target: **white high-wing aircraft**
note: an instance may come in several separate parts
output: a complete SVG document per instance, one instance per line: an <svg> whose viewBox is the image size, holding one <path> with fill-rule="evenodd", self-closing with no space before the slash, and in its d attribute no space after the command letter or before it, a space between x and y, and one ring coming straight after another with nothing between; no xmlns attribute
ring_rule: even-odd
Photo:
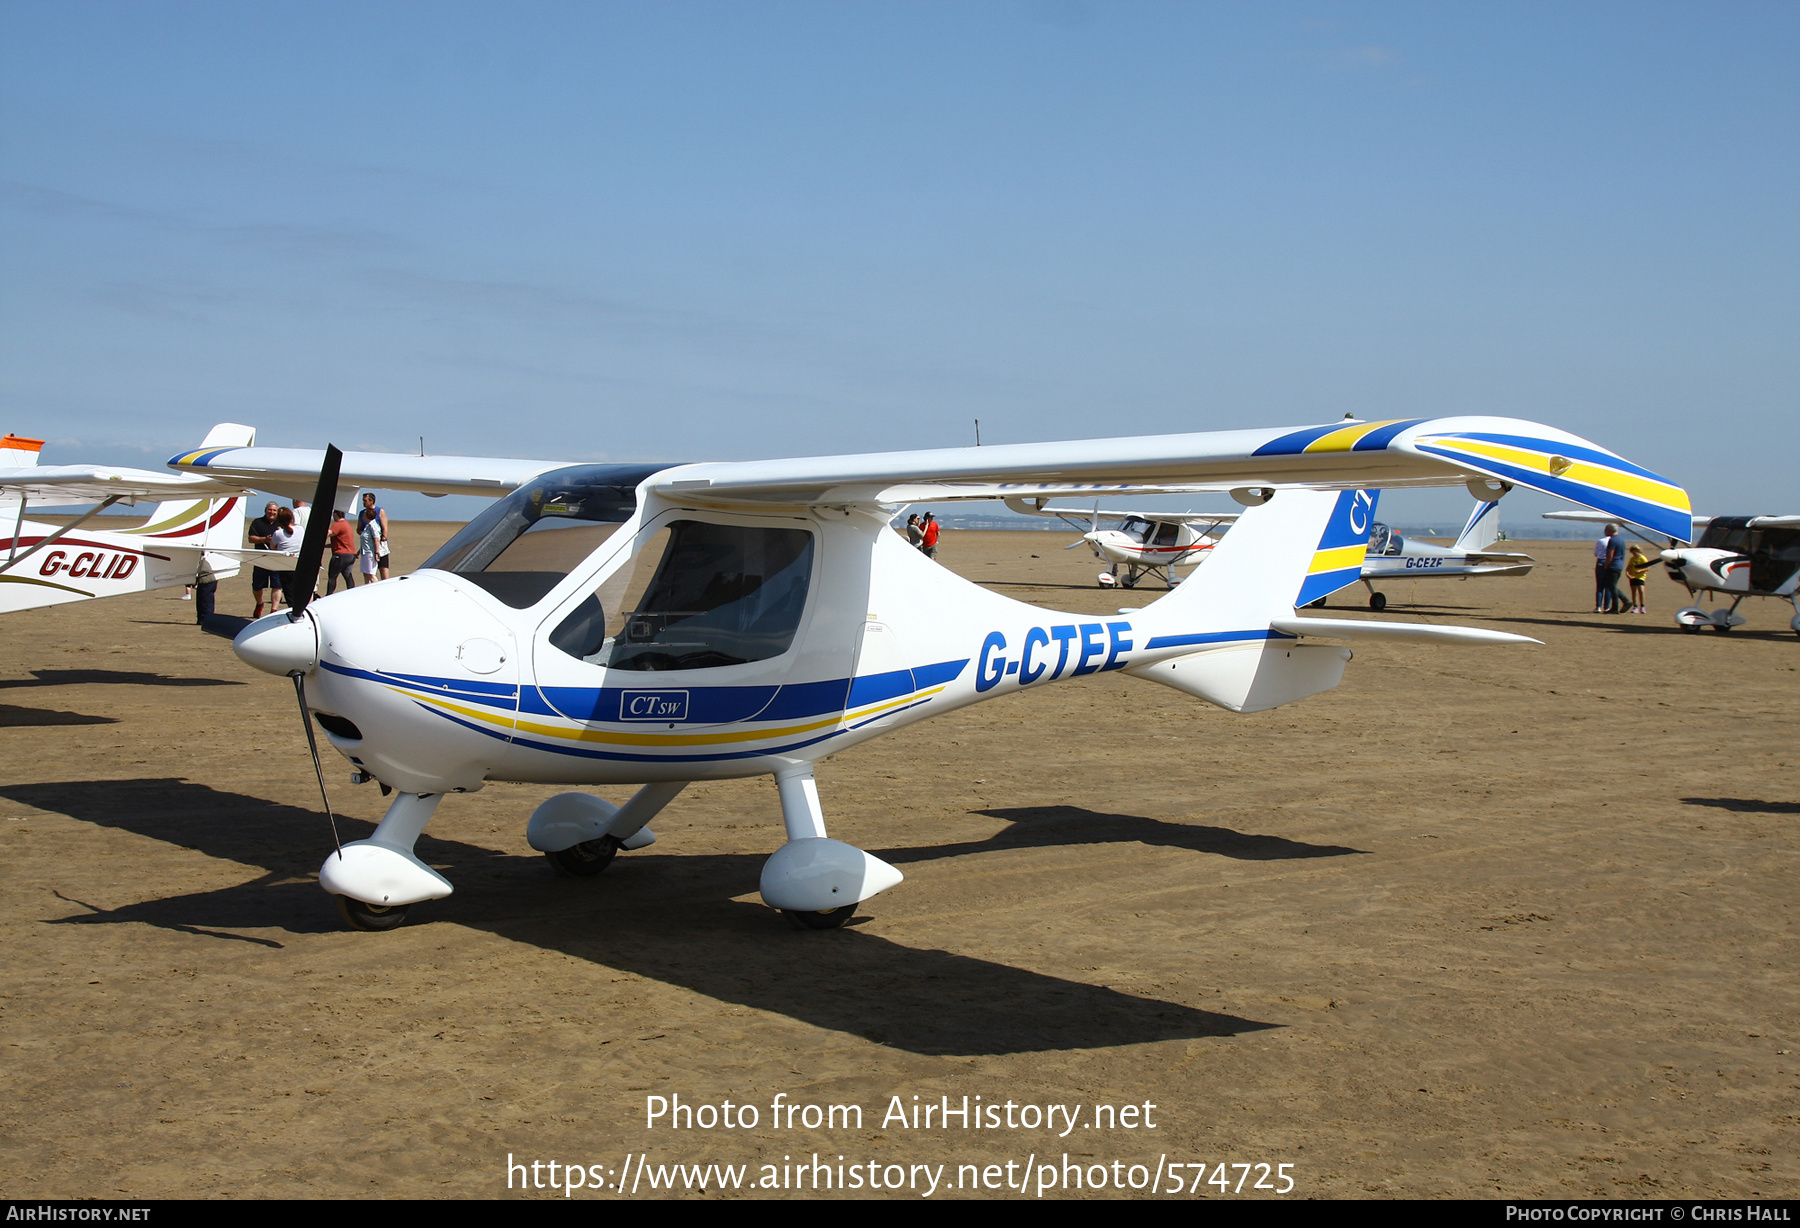
<svg viewBox="0 0 1800 1228"><path fill-rule="evenodd" d="M10 435L0 438L0 613L194 583L203 552L218 579L236 575L243 557L244 485L203 477L107 466L39 466L42 441ZM143 499L160 500L153 513L142 526L123 530L96 530L82 526L117 502L132 505ZM94 502L95 507L64 527L29 521L25 514L33 500L54 505ZM221 423L206 436L209 446L240 447L254 444L253 428Z"/></svg>
<svg viewBox="0 0 1800 1228"><path fill-rule="evenodd" d="M1078 519L1087 517L1090 526L1067 550L1086 543L1097 557L1112 565L1098 576L1099 586L1133 588L1145 575L1159 577L1171 590L1178 582L1173 569L1178 564L1199 564L1219 540L1212 530L1235 523L1239 513L1178 513L1105 511L1096 506L1091 510L1050 506L1045 499L1007 498L1006 505L1020 514L1054 516L1079 529ZM1117 529L1102 530L1098 523L1102 517L1121 521Z"/></svg>
<svg viewBox="0 0 1800 1228"><path fill-rule="evenodd" d="M1694 516L1691 525L1702 532L1697 543L1688 547L1671 546L1662 550L1658 561L1664 564L1670 578L1686 587L1692 599L1704 593L1723 593L1733 598L1731 606L1705 611L1697 603L1676 611L1675 620L1683 630L1694 634L1707 627L1723 634L1748 621L1736 611L1746 597L1773 597L1787 602L1795 609L1789 628L1800 635L1800 515L1739 516ZM1557 511L1542 514L1548 519L1601 523L1609 519L1604 513ZM1629 518L1609 518L1635 524Z"/></svg>
<svg viewBox="0 0 1800 1228"><path fill-rule="evenodd" d="M1211 530L1234 523L1241 513L1169 513L1103 511L1049 506L1044 500L1007 499L1008 507L1025 514L1056 516L1072 524L1082 515L1091 517L1091 529L1068 548L1085 542L1114 566L1099 575L1101 587L1133 587L1142 576L1159 574L1170 589L1178 582L1172 568L1179 563L1201 564L1219 539ZM1498 538L1498 499L1479 501L1457 540L1447 547L1404 537L1373 518L1380 491L1367 491L1352 512L1353 523L1368 526L1368 546L1359 579L1370 590L1369 607L1379 612L1387 607L1387 597L1373 586L1381 578L1466 578L1472 576L1513 576L1529 574L1535 560L1526 554L1488 550ZM1117 530L1099 530L1099 518L1123 518ZM1309 608L1324 608L1329 593L1309 603Z"/></svg>
<svg viewBox="0 0 1800 1228"><path fill-rule="evenodd" d="M1360 578L1369 591L1369 608L1380 612L1387 607L1387 597L1374 586L1378 579L1466 578L1473 576L1521 576L1530 573L1535 560L1523 553L1499 552L1488 549L1499 537L1498 499L1478 501L1459 537L1448 547L1405 537L1379 521L1373 524Z"/></svg>
<svg viewBox="0 0 1800 1228"><path fill-rule="evenodd" d="M1516 483L1684 533L1690 511L1684 490L1573 434L1513 418L1455 417L995 447L730 463L545 465L541 462L268 449L201 449L172 459L174 468L301 494L316 471L315 507L331 507L338 478L374 488L506 494L409 576L315 600L249 624L233 642L244 662L294 681L299 702L356 772L396 793L374 834L327 855L320 881L356 928L391 929L414 903L449 896L453 885L412 853L414 844L443 797L495 781L642 787L621 807L580 791L550 797L528 819L527 840L567 873L590 874L653 838L644 825L692 780L771 775L777 784L788 840L763 865L762 898L806 928L841 926L861 902L901 881L899 870L827 834L813 764L854 744L965 705L1110 670L1173 687L1232 712L1260 712L1335 687L1351 654L1340 642L1364 638L1443 644L1530 644L1524 636L1471 628L1297 617L1294 607L1359 577L1368 529L1352 527L1359 488L1471 484L1490 498ZM887 528L893 509L908 502L1130 492L1147 483L1231 490L1252 504L1197 577L1129 617L1058 614L994 594L933 563ZM325 548L323 517L313 517L300 555L298 592L309 593Z"/></svg>

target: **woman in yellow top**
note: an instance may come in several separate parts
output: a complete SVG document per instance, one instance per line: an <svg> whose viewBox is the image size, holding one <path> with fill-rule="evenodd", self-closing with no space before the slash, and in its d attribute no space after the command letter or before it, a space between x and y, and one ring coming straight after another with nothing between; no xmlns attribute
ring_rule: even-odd
<svg viewBox="0 0 1800 1228"><path fill-rule="evenodd" d="M1653 565L1653 561L1645 555L1641 547L1634 544L1630 548L1625 570L1630 587L1630 613L1647 613L1645 602L1645 578L1649 569Z"/></svg>

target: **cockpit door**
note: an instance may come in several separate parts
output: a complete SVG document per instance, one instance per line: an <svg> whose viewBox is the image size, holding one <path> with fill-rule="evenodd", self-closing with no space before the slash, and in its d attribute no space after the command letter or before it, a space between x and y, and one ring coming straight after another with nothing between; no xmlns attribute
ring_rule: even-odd
<svg viewBox="0 0 1800 1228"><path fill-rule="evenodd" d="M629 555L612 560L595 574L590 590L559 607L539 629L533 654L542 703L556 714L586 724L666 729L696 729L754 719L777 696L787 656L804 634L819 552L818 538L806 521L740 518L678 511L664 513L636 533Z"/></svg>

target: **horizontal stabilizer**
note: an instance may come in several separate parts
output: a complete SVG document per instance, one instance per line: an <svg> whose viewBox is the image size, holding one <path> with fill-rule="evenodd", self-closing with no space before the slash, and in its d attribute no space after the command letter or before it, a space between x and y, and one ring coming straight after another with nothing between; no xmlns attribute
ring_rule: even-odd
<svg viewBox="0 0 1800 1228"><path fill-rule="evenodd" d="M1521 644L1542 644L1539 640L1515 634L1467 627L1341 619L1295 617L1271 619L1272 630L1295 636L1377 640L1426 644L1494 645Z"/></svg>

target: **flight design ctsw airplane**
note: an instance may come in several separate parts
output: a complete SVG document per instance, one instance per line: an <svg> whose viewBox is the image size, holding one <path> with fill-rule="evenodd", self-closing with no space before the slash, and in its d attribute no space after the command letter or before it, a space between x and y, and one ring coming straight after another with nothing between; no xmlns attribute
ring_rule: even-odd
<svg viewBox="0 0 1800 1228"><path fill-rule="evenodd" d="M1681 535L1690 521L1682 488L1570 433L1516 419L1461 417L738 463L548 466L542 462L204 447L170 461L178 470L300 494L316 479L314 506L330 507L339 478L363 487L503 495L411 575L317 600L249 624L233 644L246 663L293 680L301 706L357 774L396 792L374 835L328 854L320 879L356 928L391 929L414 903L451 895L452 883L414 856L413 845L443 797L497 780L574 786L639 785L622 807L577 790L550 797L528 819L528 841L569 874L590 874L654 838L645 825L692 780L772 775L788 839L764 864L762 897L803 928L830 929L902 877L892 865L828 836L813 765L824 756L968 704L1110 671L1172 687L1234 713L1260 712L1337 686L1357 638L1445 645L1534 644L1525 637L1480 629L1295 616L1295 606L1360 578L1368 532L1367 489L1467 484L1484 500L1523 484ZM887 527L894 507L910 502L1142 493L1146 484L1229 491L1248 509L1194 578L1142 610L1110 618L1059 614L993 594L926 559ZM300 593L324 548L322 516L313 518L299 559Z"/></svg>

